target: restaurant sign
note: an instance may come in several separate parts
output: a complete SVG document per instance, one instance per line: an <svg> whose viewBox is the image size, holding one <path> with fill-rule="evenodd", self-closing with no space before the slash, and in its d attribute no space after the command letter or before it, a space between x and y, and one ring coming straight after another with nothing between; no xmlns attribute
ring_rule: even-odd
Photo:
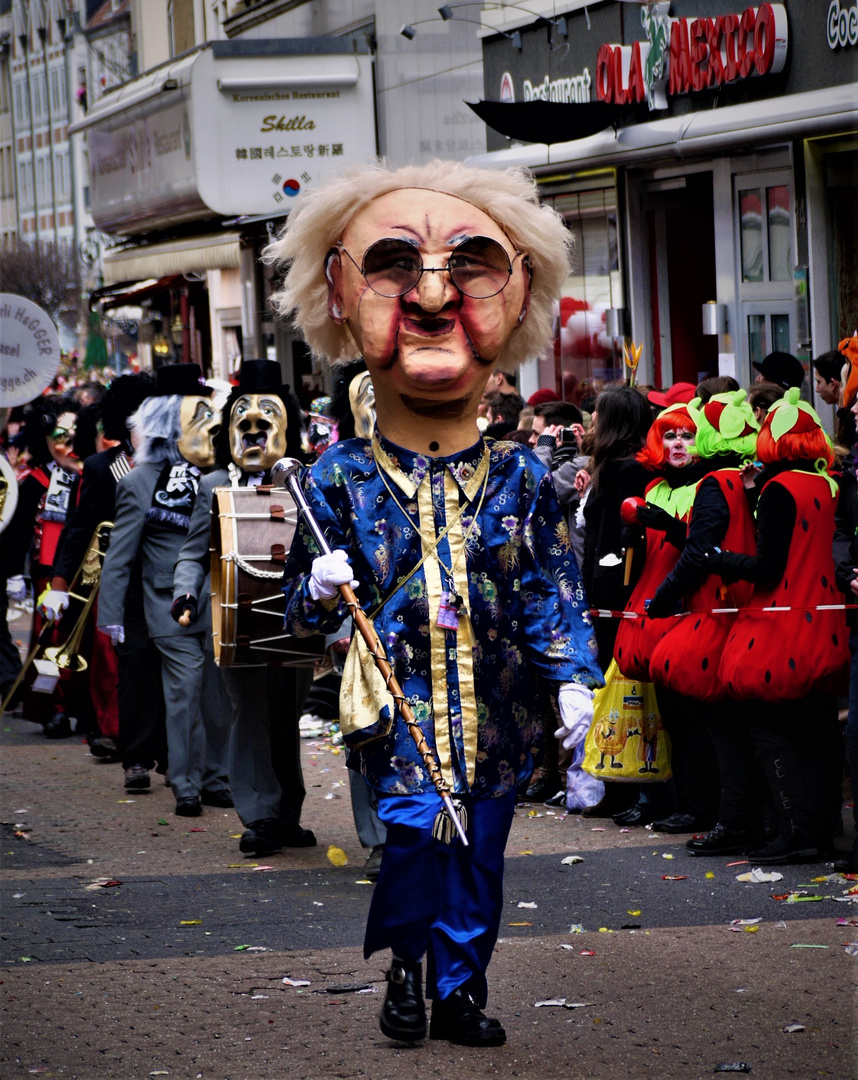
<svg viewBox="0 0 858 1080"><path fill-rule="evenodd" d="M750 78L779 73L786 63L788 38L787 14L784 5L766 2L738 13L712 17L674 18L669 15L670 2L658 2L641 8L641 22L648 40L627 45L602 44L596 62L595 88L598 100L616 104L632 104L646 101L650 109L666 109L668 96L699 91Z"/></svg>
<svg viewBox="0 0 858 1080"><path fill-rule="evenodd" d="M144 76L123 90L104 96L79 129L88 128L92 216L104 232L126 234L216 215L237 216L283 212L295 196L324 177L376 158L376 135L371 57L350 52L325 55L223 55L221 42Z"/></svg>

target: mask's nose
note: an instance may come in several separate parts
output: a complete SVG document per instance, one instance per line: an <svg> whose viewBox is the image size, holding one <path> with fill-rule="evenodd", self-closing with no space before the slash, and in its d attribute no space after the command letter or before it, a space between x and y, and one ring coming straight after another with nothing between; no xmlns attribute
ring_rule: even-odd
<svg viewBox="0 0 858 1080"><path fill-rule="evenodd" d="M452 280L448 270L440 270L433 271L424 271L416 285L405 297L409 302L416 303L426 312L431 313L439 311L449 303L457 298L459 294Z"/></svg>

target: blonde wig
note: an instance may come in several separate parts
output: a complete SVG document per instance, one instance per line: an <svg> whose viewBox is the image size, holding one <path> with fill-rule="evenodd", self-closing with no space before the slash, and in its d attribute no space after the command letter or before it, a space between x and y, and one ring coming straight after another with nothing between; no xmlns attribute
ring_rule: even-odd
<svg viewBox="0 0 858 1080"><path fill-rule="evenodd" d="M337 364L355 359L359 354L346 326L337 325L328 315L328 291L325 270L326 256L341 238L350 220L377 197L402 188L427 189L463 199L487 214L506 234L516 249L530 256L533 278L527 317L503 347L497 366L510 371L528 358L542 354L552 335L554 305L569 269L570 236L557 212L539 202L536 183L528 173L514 168L499 171L468 166L460 162L436 160L424 165L390 170L382 163L346 171L342 176L311 188L299 201L279 237L262 252L262 261L287 270L281 288L270 297L279 315L291 319L315 354Z"/></svg>

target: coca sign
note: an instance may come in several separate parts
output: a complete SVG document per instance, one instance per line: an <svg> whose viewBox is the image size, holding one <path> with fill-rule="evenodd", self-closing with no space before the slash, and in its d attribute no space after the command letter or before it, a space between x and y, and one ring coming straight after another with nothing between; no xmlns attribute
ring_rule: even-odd
<svg viewBox="0 0 858 1080"><path fill-rule="evenodd" d="M666 96L699 91L755 76L774 75L783 69L787 54L788 30L786 9L782 4L765 3L747 8L740 14L729 14L715 17L671 18L667 15L668 3L648 5L642 9L641 20L650 40L626 46L603 44L598 52L595 82L598 100L617 104L628 104L647 101L651 109L667 107Z"/></svg>

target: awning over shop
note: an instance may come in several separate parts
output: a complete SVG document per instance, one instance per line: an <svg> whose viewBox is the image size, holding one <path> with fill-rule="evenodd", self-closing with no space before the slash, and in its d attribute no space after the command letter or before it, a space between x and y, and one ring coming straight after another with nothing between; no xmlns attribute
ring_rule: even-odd
<svg viewBox="0 0 858 1080"><path fill-rule="evenodd" d="M481 101L467 104L488 126L508 138L526 142L550 145L588 137L604 130L631 116L634 107L629 105L615 105L600 101L577 103L566 103L538 100L522 102Z"/></svg>
<svg viewBox="0 0 858 1080"><path fill-rule="evenodd" d="M151 245L130 247L107 252L103 260L104 282L108 284L166 277L172 275L204 272L208 270L235 268L240 267L240 232L221 232L217 233L173 240Z"/></svg>
<svg viewBox="0 0 858 1080"><path fill-rule="evenodd" d="M178 274L159 279L151 279L113 283L94 290L89 294L89 306L93 309L100 304L103 310L139 304L157 294L166 291L181 278Z"/></svg>

